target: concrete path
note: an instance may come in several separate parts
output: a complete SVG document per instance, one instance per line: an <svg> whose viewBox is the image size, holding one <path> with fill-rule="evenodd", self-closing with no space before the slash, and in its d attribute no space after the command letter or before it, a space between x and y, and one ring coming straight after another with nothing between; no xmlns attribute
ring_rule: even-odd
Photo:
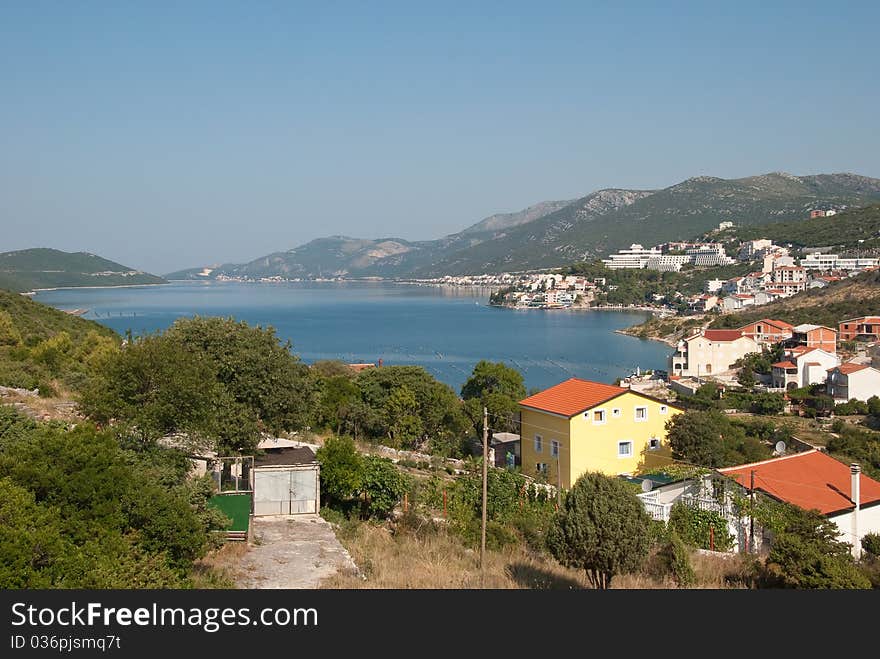
<svg viewBox="0 0 880 659"><path fill-rule="evenodd" d="M298 515L294 517L275 516L254 518L254 539L238 566L236 577L238 588L255 589L282 589L317 588L322 580L339 572L348 571L358 573L357 568L347 551L339 542L329 524L318 515Z"/></svg>

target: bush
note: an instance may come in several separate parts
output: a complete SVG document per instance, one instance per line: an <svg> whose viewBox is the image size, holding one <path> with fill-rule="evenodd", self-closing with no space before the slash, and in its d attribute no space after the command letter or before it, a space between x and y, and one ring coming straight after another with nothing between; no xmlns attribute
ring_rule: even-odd
<svg viewBox="0 0 880 659"><path fill-rule="evenodd" d="M692 585L696 579L694 571L691 564L689 551L680 537L675 531L671 530L668 534L666 542L658 553L660 563L666 573L671 575L679 586L686 587Z"/></svg>
<svg viewBox="0 0 880 659"><path fill-rule="evenodd" d="M636 570L645 562L650 545L650 519L641 502L627 484L619 479L592 472L580 477L566 497L547 534L547 546L556 559L565 566L584 569L593 587L607 589L615 575Z"/></svg>
<svg viewBox="0 0 880 659"><path fill-rule="evenodd" d="M694 547L709 550L712 544L712 533L714 528L714 551L727 551L732 548L734 538L729 532L727 522L723 516L717 512L697 509L678 502L673 507L670 513L669 526L670 531L676 534L682 541Z"/></svg>
<svg viewBox="0 0 880 659"><path fill-rule="evenodd" d="M862 538L861 542L863 550L872 556L880 558L880 533L869 533Z"/></svg>

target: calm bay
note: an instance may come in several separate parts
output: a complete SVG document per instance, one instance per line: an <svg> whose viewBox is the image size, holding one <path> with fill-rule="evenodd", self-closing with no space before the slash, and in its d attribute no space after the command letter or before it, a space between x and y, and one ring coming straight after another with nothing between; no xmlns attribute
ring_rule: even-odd
<svg viewBox="0 0 880 659"><path fill-rule="evenodd" d="M39 291L34 299L63 310L88 309L82 317L98 321L122 334L129 330L138 335L168 328L177 318L191 316L230 316L248 323L274 327L279 337L292 342L294 351L307 363L322 359L338 359L351 363L377 362L381 358L385 365L419 365L458 391L478 360L503 361L523 373L527 388L545 388L573 376L611 383L637 369L665 368L667 345L618 334L613 331L643 321L645 312L500 309L488 306L489 290L380 282L231 283L174 282L168 285L118 288L64 289Z"/></svg>

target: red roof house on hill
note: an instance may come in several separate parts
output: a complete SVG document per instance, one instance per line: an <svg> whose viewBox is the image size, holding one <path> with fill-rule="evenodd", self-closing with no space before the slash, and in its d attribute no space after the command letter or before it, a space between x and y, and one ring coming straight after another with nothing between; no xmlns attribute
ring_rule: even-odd
<svg viewBox="0 0 880 659"><path fill-rule="evenodd" d="M818 450L811 450L806 452L734 467L718 469L718 472L733 479L748 491L754 474L754 488L777 500L785 502L806 510L817 510L836 524L840 532L839 539L854 545L854 554L861 542L853 542L856 537L860 540L865 534L880 532L880 482L861 473L857 465L847 465Z"/></svg>

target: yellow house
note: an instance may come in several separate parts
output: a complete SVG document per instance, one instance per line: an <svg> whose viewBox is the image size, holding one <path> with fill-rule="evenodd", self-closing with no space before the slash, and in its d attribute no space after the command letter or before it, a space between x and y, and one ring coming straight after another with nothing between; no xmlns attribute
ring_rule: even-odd
<svg viewBox="0 0 880 659"><path fill-rule="evenodd" d="M599 471L609 475L632 474L670 464L671 452L666 442L665 422L683 410L664 401L625 388L574 378L566 381L520 401L521 417L521 452L523 474L534 475L544 471L549 483L568 488L586 471Z"/></svg>

